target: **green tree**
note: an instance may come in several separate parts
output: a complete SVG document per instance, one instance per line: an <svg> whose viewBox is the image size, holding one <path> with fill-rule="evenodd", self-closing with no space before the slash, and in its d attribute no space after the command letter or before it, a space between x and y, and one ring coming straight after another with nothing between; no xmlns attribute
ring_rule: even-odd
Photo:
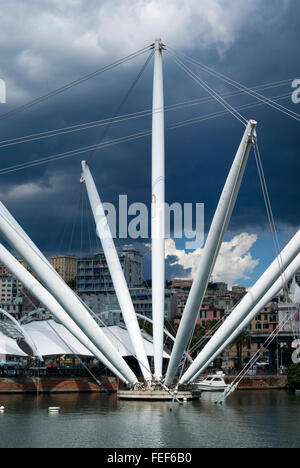
<svg viewBox="0 0 300 468"><path fill-rule="evenodd" d="M72 290L76 290L76 279L75 279L68 281L67 284Z"/></svg>
<svg viewBox="0 0 300 468"><path fill-rule="evenodd" d="M243 348L247 346L251 343L251 337L248 331L247 330L243 330L237 338L232 342L231 347L235 346L236 348L236 353L237 357L236 366L237 370L240 370L242 366L242 356Z"/></svg>
<svg viewBox="0 0 300 468"><path fill-rule="evenodd" d="M289 366L288 371L287 378L288 376L288 386L289 388L300 389L300 364L293 364Z"/></svg>

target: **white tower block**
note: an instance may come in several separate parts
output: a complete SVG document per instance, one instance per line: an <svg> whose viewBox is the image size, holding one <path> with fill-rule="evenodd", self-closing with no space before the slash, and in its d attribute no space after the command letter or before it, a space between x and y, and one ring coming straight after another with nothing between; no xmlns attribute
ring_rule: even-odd
<svg viewBox="0 0 300 468"><path fill-rule="evenodd" d="M223 238L229 223L239 190L244 173L251 147L256 138L256 128L257 122L251 119L248 123L238 150L229 173L214 216L200 261L188 298L179 327L169 363L167 371L165 384L170 385L175 377L177 370L194 328L198 313L220 249Z"/></svg>
<svg viewBox="0 0 300 468"><path fill-rule="evenodd" d="M190 380L191 381L195 380L208 366L212 362L228 347L251 322L275 296L279 293L282 288L295 274L300 268L300 253L297 256L286 269L283 274L274 284L258 303L249 313L243 321L235 330L221 347L210 359Z"/></svg>
<svg viewBox="0 0 300 468"><path fill-rule="evenodd" d="M162 52L162 44L160 39L155 40L154 67L153 90L152 125L152 194L151 217L152 259L152 306L153 328L154 364L154 371L156 378L161 379L162 375L163 349L164 312L165 292L165 248L164 244L165 240L165 154L164 131L164 106L163 83Z"/></svg>
<svg viewBox="0 0 300 468"><path fill-rule="evenodd" d="M93 319L85 307L68 286L47 263L39 256L34 248L25 241L23 237L5 216L0 212L0 232L15 249L26 262L42 282L83 332L99 350L126 379L132 386L137 382L137 378L124 360L117 351L101 329Z"/></svg>
<svg viewBox="0 0 300 468"><path fill-rule="evenodd" d="M192 364L187 370L180 380L180 384L187 382L204 366L209 362L214 354L219 351L239 325L240 325L247 316L250 310L252 310L269 290L281 275L281 272L285 270L297 256L300 250L300 229L270 266L236 307L202 350Z"/></svg>
<svg viewBox="0 0 300 468"><path fill-rule="evenodd" d="M75 337L97 358L117 376L126 383L128 383L124 376L118 372L96 347L92 343L69 316L55 299L39 282L31 273L27 271L19 261L0 243L0 261L7 266L11 272L15 275L25 288L33 294L53 316L55 316L70 332ZM36 347L28 333L15 321L16 326L24 333L26 340L39 357Z"/></svg>
<svg viewBox="0 0 300 468"><path fill-rule="evenodd" d="M91 207L96 225L97 233L100 239L114 287L126 326L138 361L145 380L150 382L152 379L148 359L144 347L142 337L137 318L132 301L124 275L107 220L102 203L86 161L82 161L82 178L81 180L85 182Z"/></svg>

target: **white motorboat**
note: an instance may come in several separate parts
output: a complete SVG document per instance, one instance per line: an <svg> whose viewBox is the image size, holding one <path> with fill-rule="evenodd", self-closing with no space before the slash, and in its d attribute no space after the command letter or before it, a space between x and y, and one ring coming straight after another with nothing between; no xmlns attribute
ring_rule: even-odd
<svg viewBox="0 0 300 468"><path fill-rule="evenodd" d="M216 374L210 375L209 375L203 380L201 382L195 383L195 387L199 390L206 391L224 391L228 386L225 382L224 378L225 374L222 372L217 372Z"/></svg>

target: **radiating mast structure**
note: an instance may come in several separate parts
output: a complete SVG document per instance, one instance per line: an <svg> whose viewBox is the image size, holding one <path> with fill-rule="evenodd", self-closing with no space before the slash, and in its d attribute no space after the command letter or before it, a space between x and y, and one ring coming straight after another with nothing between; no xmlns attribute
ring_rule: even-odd
<svg viewBox="0 0 300 468"><path fill-rule="evenodd" d="M164 313L165 291L165 188L165 153L164 130L164 104L163 81L162 50L163 46L161 40L155 40L153 91L152 120L152 193L151 216L152 259L152 306L153 328L154 364L154 373L157 379L162 379L163 345Z"/></svg>
<svg viewBox="0 0 300 468"><path fill-rule="evenodd" d="M270 266L231 313L225 321L212 337L185 373L180 380L180 384L189 382L198 371L210 361L212 357L216 352L220 352L226 342L247 316L249 313L267 293L282 274L299 254L300 250L300 229Z"/></svg>
<svg viewBox="0 0 300 468"><path fill-rule="evenodd" d="M263 309L270 301L276 297L286 283L290 281L290 280L300 268L300 253L297 256L285 270L282 276L278 279L257 304L254 308L251 307L249 312L245 319L241 322L230 336L221 346L215 353L193 376L189 381L194 381L208 366L212 362L228 347L251 322Z"/></svg>
<svg viewBox="0 0 300 468"><path fill-rule="evenodd" d="M40 303L69 330L71 334L75 337L98 359L119 378L126 383L128 383L127 379L121 374L116 369L93 344L70 317L56 300L32 274L0 243L0 261L7 266L10 270L22 284ZM37 349L30 336L22 328L17 321L16 325L24 334L26 341L39 357Z"/></svg>
<svg viewBox="0 0 300 468"><path fill-rule="evenodd" d="M249 155L251 147L256 140L256 130L257 122L251 119L248 123L238 150L229 173L216 210L208 235L196 274L188 298L179 327L166 374L165 384L170 385L173 381L190 338L193 332L199 310L220 249L223 238L229 223L240 187Z"/></svg>
<svg viewBox="0 0 300 468"><path fill-rule="evenodd" d="M85 182L86 187L96 226L96 230L101 242L116 294L121 310L132 344L144 378L147 382L152 380L148 359L144 347L141 333L138 322L129 291L120 262L114 243L110 228L105 213L105 211L86 161L82 161L82 177L81 181Z"/></svg>
<svg viewBox="0 0 300 468"><path fill-rule="evenodd" d="M112 365L119 371L131 385L137 384L137 378L125 361L112 344L101 329L93 319L86 308L68 286L49 265L44 259L39 256L36 250L24 238L19 232L17 228L12 224L2 212L0 212L0 232L15 249L26 262L41 281L83 332L92 342Z"/></svg>

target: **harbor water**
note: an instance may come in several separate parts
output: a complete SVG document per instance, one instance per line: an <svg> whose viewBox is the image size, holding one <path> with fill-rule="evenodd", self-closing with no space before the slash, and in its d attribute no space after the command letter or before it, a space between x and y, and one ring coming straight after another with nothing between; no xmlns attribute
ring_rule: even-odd
<svg viewBox="0 0 300 468"><path fill-rule="evenodd" d="M216 393L203 393L200 401L184 403L180 408L175 404L171 413L169 402L118 401L115 395L95 394L17 395L0 395L0 405L5 406L5 412L0 413L0 448L23 447L39 448L54 447L137 448L141 447L160 448L229 447L285 447L289 448L300 447L300 394L283 390L272 390L268 391L240 391L231 395L223 406L215 406ZM60 412L48 413L48 407L60 407Z"/></svg>

